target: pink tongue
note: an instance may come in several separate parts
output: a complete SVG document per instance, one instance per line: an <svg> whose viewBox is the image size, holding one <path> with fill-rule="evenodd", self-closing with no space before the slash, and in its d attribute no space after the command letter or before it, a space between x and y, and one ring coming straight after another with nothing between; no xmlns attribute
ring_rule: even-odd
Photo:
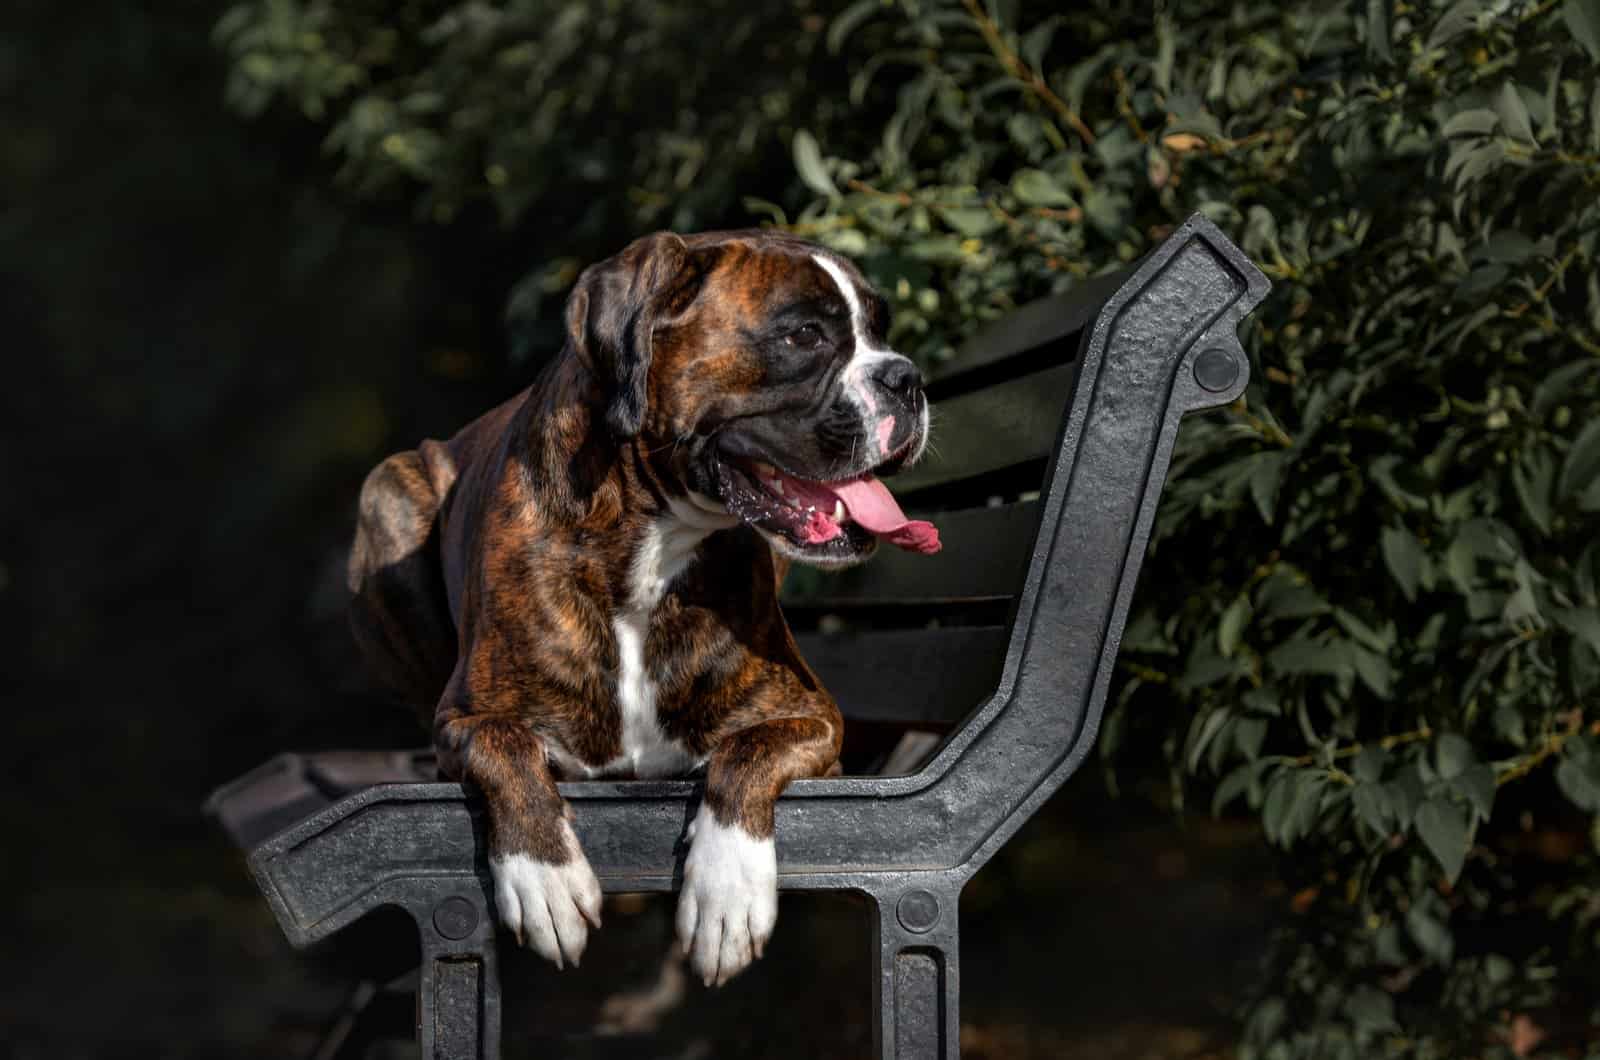
<svg viewBox="0 0 1600 1060"><path fill-rule="evenodd" d="M876 478L868 475L846 482L828 484L827 488L842 501L854 521L869 531L904 549L930 555L941 549L937 528L928 522L908 520L887 488Z"/></svg>

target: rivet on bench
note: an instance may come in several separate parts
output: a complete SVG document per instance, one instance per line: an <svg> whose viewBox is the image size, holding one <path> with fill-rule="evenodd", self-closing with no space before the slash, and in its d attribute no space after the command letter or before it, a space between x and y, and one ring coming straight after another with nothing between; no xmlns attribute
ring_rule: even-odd
<svg viewBox="0 0 1600 1060"><path fill-rule="evenodd" d="M900 923L906 930L918 934L925 933L933 928L939 920L940 909L937 897L929 891L918 889L907 892L898 902L896 912Z"/></svg>
<svg viewBox="0 0 1600 1060"><path fill-rule="evenodd" d="M445 899L436 906L433 913L433 923L440 935L449 940L461 940L471 934L478 924L478 913L476 907L468 900L459 896L452 896Z"/></svg>
<svg viewBox="0 0 1600 1060"><path fill-rule="evenodd" d="M1238 378L1240 369L1239 362L1228 349L1221 347L1212 347L1204 350L1197 357L1194 364L1194 377L1201 387L1211 392L1222 392L1232 387Z"/></svg>

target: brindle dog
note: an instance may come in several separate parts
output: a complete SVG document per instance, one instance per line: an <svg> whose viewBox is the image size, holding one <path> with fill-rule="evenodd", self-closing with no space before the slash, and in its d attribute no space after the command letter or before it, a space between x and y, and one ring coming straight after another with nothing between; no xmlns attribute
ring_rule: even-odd
<svg viewBox="0 0 1600 1060"><path fill-rule="evenodd" d="M691 826L676 928L685 951L706 982L724 982L759 956L777 918L773 804L790 781L835 770L842 728L838 707L801 658L777 602L787 560L837 567L867 558L879 537L923 553L938 550L933 527L906 519L877 478L917 459L927 440L927 405L915 365L885 348L888 308L846 259L784 234L743 231L645 237L583 273L566 306L569 341L528 389L443 442L431 441L383 461L365 481L349 569L356 637L380 675L430 718L442 770L478 790L487 804L489 857L499 915L518 940L556 963L577 962L600 915L600 887L577 840L556 779L680 776L704 769L705 799Z"/></svg>

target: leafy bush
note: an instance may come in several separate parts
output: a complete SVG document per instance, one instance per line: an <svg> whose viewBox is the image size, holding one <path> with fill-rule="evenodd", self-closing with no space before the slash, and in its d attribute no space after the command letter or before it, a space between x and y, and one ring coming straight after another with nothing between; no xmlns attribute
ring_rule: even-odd
<svg viewBox="0 0 1600 1060"><path fill-rule="evenodd" d="M247 0L228 9L213 34L231 60L226 96L233 108L253 117L277 104L325 126L324 151L337 162L336 181L358 198L413 203L418 217L442 225L485 215L539 248L541 263L510 299L513 322L545 325L513 330L519 343L540 349L558 315L539 312L571 285L580 268L653 227L689 230L749 220L739 204L743 187L789 178L787 144L797 121L842 123L850 101L820 89L839 80L843 63L821 47L832 6L791 0L716 0L684 5L597 3L581 0L411 0L397 5L374 0Z"/></svg>
<svg viewBox="0 0 1600 1060"><path fill-rule="evenodd" d="M1563 1050L1600 1037L1600 827L1600 519L1600 77L1600 6L1591 2L1410 4L1170 2L1152 17L1104 0L1048 16L970 0L909 0L892 12L861 3L843 17L873 17L880 55L899 57L898 106L870 156L817 160L803 137L795 160L817 197L794 226L862 257L897 302L898 340L936 358L982 318L1143 253L1189 212L1200 209L1236 235L1276 284L1247 334L1256 374L1249 393L1227 413L1185 426L1124 652L1124 681L1103 744L1109 756L1141 738L1163 742L1177 795L1205 786L1217 811L1248 804L1285 858L1299 913L1247 1018L1244 1056L1457 1056Z"/></svg>
<svg viewBox="0 0 1600 1060"><path fill-rule="evenodd" d="M1009 307L1136 258L1196 209L1233 233L1276 283L1245 335L1255 367L1250 392L1225 414L1193 419L1182 432L1102 746L1110 761L1160 747L1179 807L1203 794L1216 812L1258 814L1266 840L1281 848L1293 913L1243 1019L1243 1057L1578 1055L1600 1036L1600 278L1600 4L1593 0L1370 0L1360 3L1169 0L1158 7L1090 0L1062 12L1003 0L862 0L824 20L776 3L722 12L541 3L406 4L397 18L357 0L257 0L227 17L218 32L235 57L233 99L249 109L286 96L331 126L329 141L358 190L415 189L432 217L487 198L510 220L545 213L553 254L655 224L700 225L737 184L766 216L857 256L896 303L896 343L930 360ZM714 60L744 33L776 39L768 67ZM803 196L754 160L788 132ZM568 274L557 269L534 286L552 292Z"/></svg>

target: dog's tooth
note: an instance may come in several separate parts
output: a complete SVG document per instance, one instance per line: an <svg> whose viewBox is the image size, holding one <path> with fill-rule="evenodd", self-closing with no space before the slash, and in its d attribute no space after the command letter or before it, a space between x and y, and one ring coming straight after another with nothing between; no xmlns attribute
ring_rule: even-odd
<svg viewBox="0 0 1600 1060"><path fill-rule="evenodd" d="M847 516L847 512L842 500L836 499L832 515L835 522L842 523Z"/></svg>

